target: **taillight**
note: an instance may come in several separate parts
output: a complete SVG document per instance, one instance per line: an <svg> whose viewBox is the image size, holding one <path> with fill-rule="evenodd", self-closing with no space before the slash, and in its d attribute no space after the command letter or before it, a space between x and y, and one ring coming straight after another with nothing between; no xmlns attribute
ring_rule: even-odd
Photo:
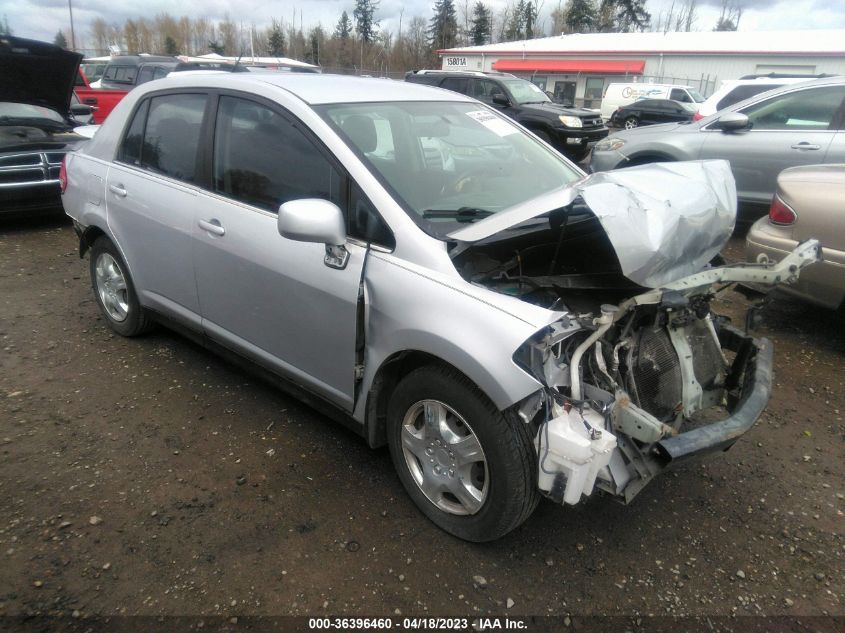
<svg viewBox="0 0 845 633"><path fill-rule="evenodd" d="M796 213L776 195L772 199L769 212L769 219L772 223L780 225L791 225L796 221L797 217Z"/></svg>
<svg viewBox="0 0 845 633"><path fill-rule="evenodd" d="M693 116L693 121L697 121L702 119L705 117L700 112L696 111Z"/></svg>
<svg viewBox="0 0 845 633"><path fill-rule="evenodd" d="M66 191L68 183L67 176L66 164L67 156L65 155L62 159L59 174L60 188L62 195Z"/></svg>

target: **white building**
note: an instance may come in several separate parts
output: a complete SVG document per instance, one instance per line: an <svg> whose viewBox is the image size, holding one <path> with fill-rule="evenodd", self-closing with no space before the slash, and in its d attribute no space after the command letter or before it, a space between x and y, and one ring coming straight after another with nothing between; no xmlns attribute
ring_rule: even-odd
<svg viewBox="0 0 845 633"><path fill-rule="evenodd" d="M746 75L776 73L807 74L845 74L845 30L804 30L800 31L670 32L575 34L438 51L444 69L463 70L503 71L524 77L567 101L597 108L608 83L637 81L691 85L707 96L719 86L722 80L739 78Z"/></svg>

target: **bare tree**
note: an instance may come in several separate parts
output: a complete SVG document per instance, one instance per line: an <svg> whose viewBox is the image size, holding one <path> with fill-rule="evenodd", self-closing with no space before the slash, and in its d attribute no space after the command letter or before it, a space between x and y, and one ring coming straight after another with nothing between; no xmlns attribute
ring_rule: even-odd
<svg viewBox="0 0 845 633"><path fill-rule="evenodd" d="M716 31L737 31L743 10L739 3L739 0L722 0L721 13L716 25L713 30Z"/></svg>

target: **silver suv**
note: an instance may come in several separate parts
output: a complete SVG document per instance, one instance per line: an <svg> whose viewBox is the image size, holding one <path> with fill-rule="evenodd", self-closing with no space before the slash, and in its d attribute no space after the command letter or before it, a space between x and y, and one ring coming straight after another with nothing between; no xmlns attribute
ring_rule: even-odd
<svg viewBox="0 0 845 633"><path fill-rule="evenodd" d="M696 122L650 126L646 128L619 132L599 142L592 151L591 171L601 171L655 162L707 159L724 159L730 162L741 206L746 207L749 216L761 216L767 211L776 187L776 177L785 168L802 165L845 162L845 77L834 77L788 85L747 99Z"/></svg>
<svg viewBox="0 0 845 633"><path fill-rule="evenodd" d="M816 243L803 244L777 265L707 268L732 229L736 202L725 162L696 163L589 177L510 119L463 95L406 83L325 75L245 74L175 76L143 85L124 98L90 142L66 160L64 204L80 235L80 253L90 252L91 284L108 326L123 336L141 335L159 320L194 335L211 348L235 354L283 378L287 387L358 431L372 447L387 444L401 481L421 511L443 529L466 540L495 540L527 519L541 495L571 505L598 489L628 501L670 462L728 447L755 422L769 398L772 347L735 330L710 311L711 286L739 280L766 283L791 279L818 255ZM731 412L721 422L689 427L700 411L725 403ZM661 199L653 197L653 182L661 182ZM722 348L738 353L728 364Z"/></svg>

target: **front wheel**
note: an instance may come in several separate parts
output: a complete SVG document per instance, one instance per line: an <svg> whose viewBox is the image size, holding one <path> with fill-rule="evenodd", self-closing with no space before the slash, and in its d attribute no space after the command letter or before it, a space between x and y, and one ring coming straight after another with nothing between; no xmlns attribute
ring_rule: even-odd
<svg viewBox="0 0 845 633"><path fill-rule="evenodd" d="M120 335L129 337L141 334L149 330L154 325L149 315L140 305L127 267L120 254L108 238L101 236L93 244L90 251L90 273L92 286L99 308L110 328Z"/></svg>
<svg viewBox="0 0 845 633"><path fill-rule="evenodd" d="M514 415L501 412L466 378L454 370L439 366L428 366L413 371L397 385L388 407L388 441L392 459L403 486L421 511L439 527L460 538L475 542L491 541L505 535L526 520L538 503L536 456L528 426Z"/></svg>
<svg viewBox="0 0 845 633"><path fill-rule="evenodd" d="M638 127L639 123L637 117L632 116L625 119L624 124L624 128L629 130Z"/></svg>

